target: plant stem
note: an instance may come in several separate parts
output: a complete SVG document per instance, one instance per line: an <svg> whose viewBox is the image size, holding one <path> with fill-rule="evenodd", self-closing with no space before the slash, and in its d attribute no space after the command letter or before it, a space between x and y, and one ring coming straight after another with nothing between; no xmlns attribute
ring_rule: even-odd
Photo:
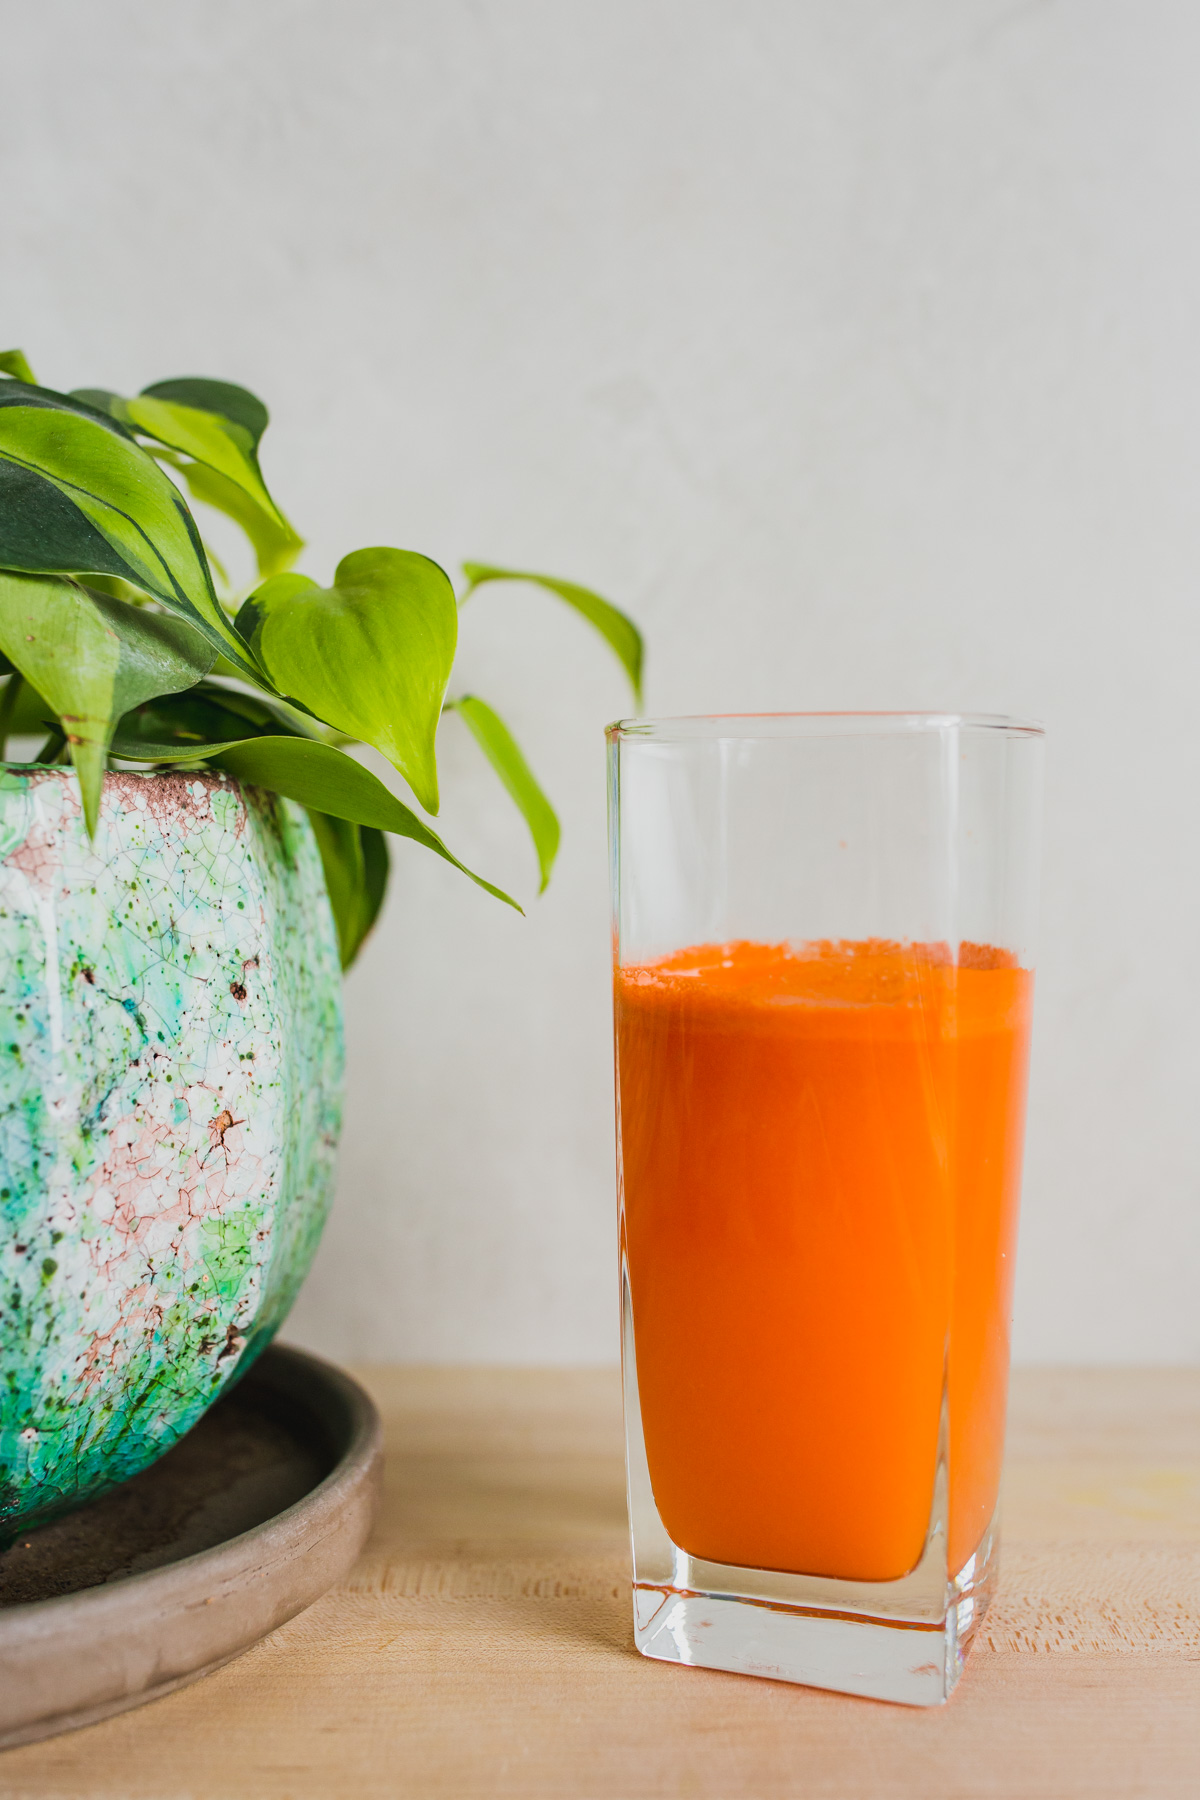
<svg viewBox="0 0 1200 1800"><path fill-rule="evenodd" d="M23 682L23 676L15 669L9 679L0 703L0 763L7 759L7 741L18 698Z"/></svg>
<svg viewBox="0 0 1200 1800"><path fill-rule="evenodd" d="M51 765L58 761L66 745L66 736L60 731L53 731L49 736L35 760L37 765Z"/></svg>

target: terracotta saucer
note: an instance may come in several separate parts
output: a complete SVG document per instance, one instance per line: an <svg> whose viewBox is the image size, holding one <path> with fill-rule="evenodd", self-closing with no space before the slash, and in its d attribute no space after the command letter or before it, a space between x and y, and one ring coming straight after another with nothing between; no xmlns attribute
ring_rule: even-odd
<svg viewBox="0 0 1200 1800"><path fill-rule="evenodd" d="M311 1604L350 1569L367 1538L378 1503L382 1462L381 1427L375 1407L361 1387L336 1367L297 1350L274 1345L181 1442L151 1468L85 1509L19 1538L0 1558L0 1749L91 1723L164 1694L218 1668Z"/></svg>

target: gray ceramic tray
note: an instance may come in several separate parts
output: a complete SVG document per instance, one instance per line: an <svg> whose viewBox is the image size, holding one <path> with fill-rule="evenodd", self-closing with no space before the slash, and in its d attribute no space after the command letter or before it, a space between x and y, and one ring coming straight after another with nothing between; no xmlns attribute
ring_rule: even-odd
<svg viewBox="0 0 1200 1800"><path fill-rule="evenodd" d="M20 1538L0 1559L0 1748L87 1724L159 1696L219 1667L308 1606L348 1571L364 1544L377 1507L382 1459L379 1417L366 1393L339 1369L296 1350L270 1347L244 1379L159 1463L91 1506Z"/></svg>

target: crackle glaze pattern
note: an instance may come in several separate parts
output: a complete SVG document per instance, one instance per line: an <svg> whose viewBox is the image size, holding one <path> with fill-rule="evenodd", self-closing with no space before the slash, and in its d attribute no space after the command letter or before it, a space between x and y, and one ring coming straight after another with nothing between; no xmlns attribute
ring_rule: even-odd
<svg viewBox="0 0 1200 1800"><path fill-rule="evenodd" d="M286 1314L314 1253L330 1200L341 1103L342 1047L338 956L315 839L299 807L209 774L109 774L95 844L87 843L73 773L0 765L0 1481L0 1541L131 1476L171 1446L269 1340Z"/></svg>

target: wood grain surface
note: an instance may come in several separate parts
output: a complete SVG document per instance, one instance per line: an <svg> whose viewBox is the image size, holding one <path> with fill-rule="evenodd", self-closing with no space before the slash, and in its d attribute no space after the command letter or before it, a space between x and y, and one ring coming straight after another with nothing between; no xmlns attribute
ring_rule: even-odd
<svg viewBox="0 0 1200 1800"><path fill-rule="evenodd" d="M100 1726L0 1755L0 1795L85 1800L275 1800L357 1796L734 1797L857 1800L1056 1800L1200 1796L1200 1371L1024 1371L1015 1376L1000 1591L957 1694L946 1709L917 1711L759 1680L647 1662L632 1650L617 1377L604 1371L360 1370L385 1412L389 1444L388 1496L376 1535L347 1583L238 1661L198 1685Z"/></svg>

